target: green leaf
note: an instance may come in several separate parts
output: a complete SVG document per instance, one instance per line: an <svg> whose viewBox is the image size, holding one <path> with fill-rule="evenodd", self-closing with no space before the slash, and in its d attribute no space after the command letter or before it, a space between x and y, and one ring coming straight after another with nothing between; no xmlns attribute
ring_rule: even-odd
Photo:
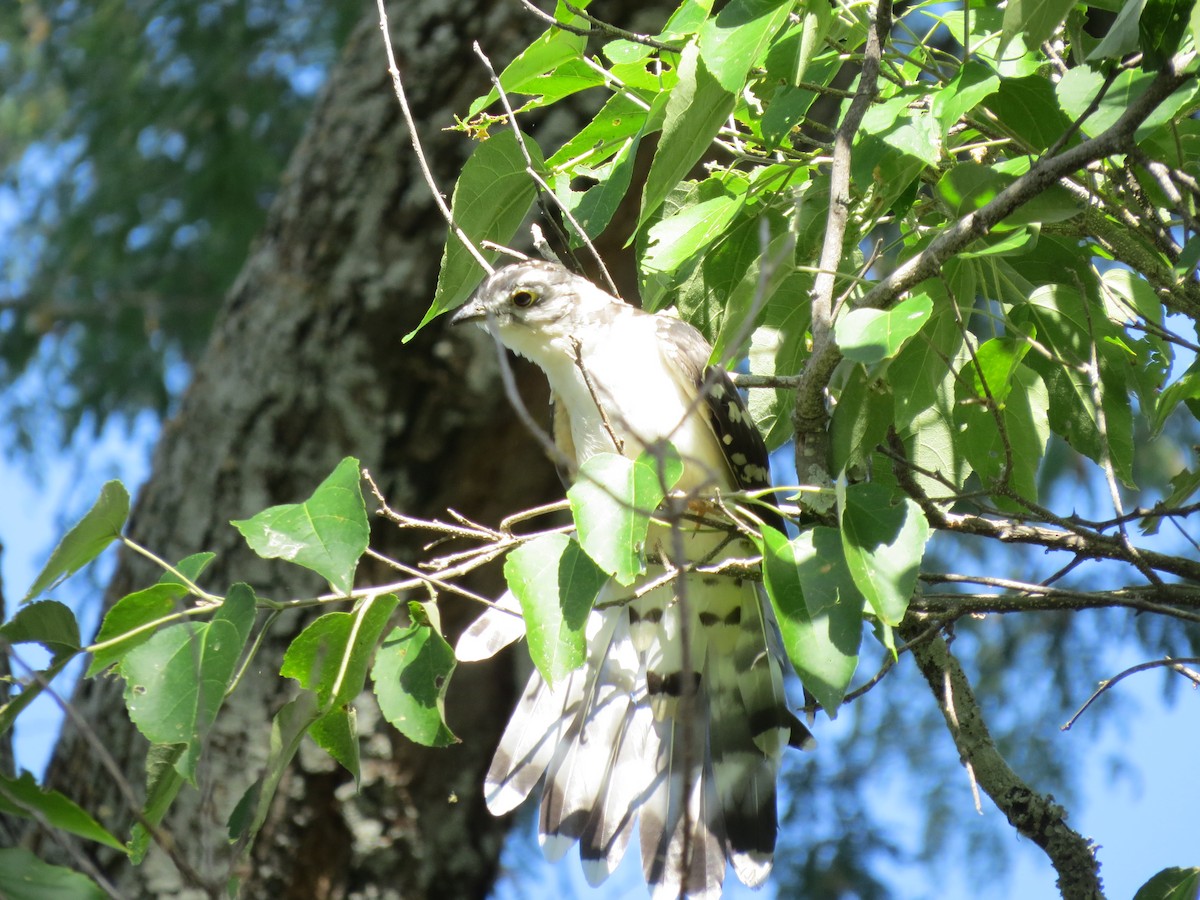
<svg viewBox="0 0 1200 900"><path fill-rule="evenodd" d="M814 695L831 718L835 716L857 664L864 600L854 583L842 552L839 535L835 529L819 527L803 532L790 542L783 534L768 526L763 527L764 582L780 626L786 651L805 688Z"/></svg>
<svg viewBox="0 0 1200 900"><path fill-rule="evenodd" d="M120 665L120 674L126 679L125 700L131 719L150 741L157 744L183 744L187 747L176 763L179 774L194 784L196 765L202 744L231 683L256 614L256 601L252 590L244 584L235 584L209 623L187 622L165 628L127 654Z"/></svg>
<svg viewBox="0 0 1200 900"><path fill-rule="evenodd" d="M1133 422L1125 371L1127 363L1112 340L1118 333L1108 318L1076 289L1057 283L1036 288L1025 303L1013 308L1011 319L1015 327L1037 335L1037 340L1053 353L1053 362L1036 352L1026 357L1025 364L1041 375L1050 394L1049 417L1051 428L1077 450L1100 464L1108 457L1118 478L1133 487ZM1091 378L1093 339L1099 362L1099 391L1104 420L1102 430Z"/></svg>
<svg viewBox="0 0 1200 900"><path fill-rule="evenodd" d="M11 620L0 627L0 636L11 644L40 643L51 655L51 663L26 685L21 692L9 698L0 708L0 736L8 731L20 714L63 670L79 651L79 630L73 613L64 605L56 601L39 601L23 607Z"/></svg>
<svg viewBox="0 0 1200 900"><path fill-rule="evenodd" d="M839 480L837 487L842 546L848 568L854 583L865 597L881 621L892 627L897 626L903 618L914 589L929 532L929 525L920 507L910 498L896 498L886 486L873 483L846 484Z"/></svg>
<svg viewBox="0 0 1200 900"><path fill-rule="evenodd" d="M853 366L839 395L831 417L830 436L832 470L834 474L865 465L873 449L883 441L892 422L893 400L882 379L873 378L863 366Z"/></svg>
<svg viewBox="0 0 1200 900"><path fill-rule="evenodd" d="M110 608L90 648L93 656L86 673L87 677L91 677L121 659L130 650L148 640L154 632L153 625L175 610L177 602L188 595L189 589L176 575L168 571L151 587L125 596ZM215 555L211 551L189 555L176 565L174 570L194 584ZM98 645L107 644L111 641L111 646L95 649Z"/></svg>
<svg viewBox="0 0 1200 900"><path fill-rule="evenodd" d="M786 24L794 4L789 0L730 0L715 17L708 18L701 27L698 42L700 57L722 88L735 96L744 88L750 68L762 57L775 34Z"/></svg>
<svg viewBox="0 0 1200 900"><path fill-rule="evenodd" d="M111 834L84 810L73 801L58 791L43 789L39 786L31 773L23 772L17 780L0 773L0 811L29 818L37 817L55 828L108 846L124 853L125 848L121 841Z"/></svg>
<svg viewBox="0 0 1200 900"><path fill-rule="evenodd" d="M16 719L43 690L48 685L60 674L72 659L74 655L62 655L46 669L38 673L39 677L32 680L18 695L10 697L7 702L0 706L0 736L11 729Z"/></svg>
<svg viewBox="0 0 1200 900"><path fill-rule="evenodd" d="M567 174L555 176L552 184L555 194L571 216L565 223L571 236L571 247L584 246L583 236L593 241L605 230L625 197L632 177L634 163L641 135L625 139L611 161L595 170L577 170L576 174L596 179L597 183L582 192L571 189L572 177Z"/></svg>
<svg viewBox="0 0 1200 900"><path fill-rule="evenodd" d="M646 254L642 258L642 266L651 272L672 273L684 262L708 246L724 233L743 203L740 197L724 194L686 207L654 224L649 230Z"/></svg>
<svg viewBox="0 0 1200 900"><path fill-rule="evenodd" d="M1158 71L1178 50L1189 24L1189 14L1193 11L1195 0L1146 0L1138 21L1139 45L1144 55L1146 67Z"/></svg>
<svg viewBox="0 0 1200 900"><path fill-rule="evenodd" d="M99 498L89 511L62 539L22 600L24 604L59 583L96 558L111 543L118 538L129 514L129 496L124 486L118 481L112 480L103 485Z"/></svg>
<svg viewBox="0 0 1200 900"><path fill-rule="evenodd" d="M888 367L887 376L892 389L895 428L904 443L908 459L923 470L938 473L957 489L962 487L968 474L968 466L957 444L957 427L953 422L956 382L955 373L967 360L959 329L952 314L941 312L935 314L930 324L893 359ZM918 471L913 476L925 492L934 499L946 496L952 489L940 480L929 477ZM951 359L953 368L946 366Z"/></svg>
<svg viewBox="0 0 1200 900"><path fill-rule="evenodd" d="M974 60L968 60L959 70L953 79L933 95L932 114L941 126L943 135L967 113L993 94L999 88L1000 79L990 67Z"/></svg>
<svg viewBox="0 0 1200 900"><path fill-rule="evenodd" d="M939 128L929 114L925 100L925 89L921 88L904 91L870 108L863 117L860 131L863 136L875 136L885 144L922 162L927 166L937 166L941 152L941 136ZM914 102L922 104L920 108L913 110Z"/></svg>
<svg viewBox="0 0 1200 900"><path fill-rule="evenodd" d="M1194 362L1178 379L1163 390L1152 412L1151 421L1151 437L1158 437L1171 414L1183 403L1200 400L1200 362Z"/></svg>
<svg viewBox="0 0 1200 900"><path fill-rule="evenodd" d="M648 451L643 452L636 461L611 453L596 454L584 462L575 483L567 492L578 533L578 540L589 557L622 585L628 585L644 570L643 549L649 526L649 518L682 474L682 462L672 447L663 455L661 478L658 459Z"/></svg>
<svg viewBox="0 0 1200 900"><path fill-rule="evenodd" d="M811 289L812 277L809 273L791 273L768 302L762 325L752 333L749 354L750 371L757 375L797 375L808 355L807 336L810 319L810 305L805 301ZM795 404L795 391L791 389L750 390L748 405L756 426L763 434L767 447L772 450L786 442L792 435L791 414Z"/></svg>
<svg viewBox="0 0 1200 900"><path fill-rule="evenodd" d="M387 720L412 741L427 746L447 746L460 741L446 725L444 703L449 681L456 664L452 648L436 630L414 618L414 623L407 628L393 628L377 652L371 675L381 712Z"/></svg>
<svg viewBox="0 0 1200 900"><path fill-rule="evenodd" d="M1147 90L1156 77L1153 72L1142 69L1127 69L1119 72L1113 79L1095 111L1082 123L1081 132L1094 137L1114 124L1132 102ZM1085 66L1073 68L1063 75L1056 88L1058 101L1064 111L1073 118L1081 116L1106 81L1102 74ZM1160 103L1135 131L1135 140L1142 141L1163 125L1173 120L1182 110L1194 104L1197 89L1194 84L1188 84Z"/></svg>
<svg viewBox="0 0 1200 900"><path fill-rule="evenodd" d="M44 647L51 655L54 662L77 653L80 648L79 628L74 615L68 607L58 601L46 600L30 604L20 609L10 620L0 627L0 634L12 644L37 643Z"/></svg>
<svg viewBox="0 0 1200 900"><path fill-rule="evenodd" d="M919 294L908 298L889 310L882 310L865 308L852 310L839 318L835 325L835 338L844 356L853 361L869 364L894 357L908 340L921 329L932 313L933 304L929 295Z"/></svg>
<svg viewBox="0 0 1200 900"><path fill-rule="evenodd" d="M43 862L25 848L0 849L0 895L7 900L106 900L108 895L89 878L78 872Z"/></svg>
<svg viewBox="0 0 1200 900"><path fill-rule="evenodd" d="M981 103L995 118L1000 127L1012 134L1034 151L1042 151L1053 145L1071 124L1060 109L1051 82L1041 74L1019 78L1003 78L998 90Z"/></svg>
<svg viewBox="0 0 1200 900"><path fill-rule="evenodd" d="M789 237L781 220L768 210L762 217L745 220L732 237L730 255L738 257L729 274L740 271L740 277L733 281L726 296L724 313L719 317L710 360L713 364L729 366L746 355L752 316L762 318L762 304L774 301L778 291L792 273L787 261ZM764 218L768 224L766 233L772 236L764 249L762 222ZM759 277L764 267L768 267L768 278Z"/></svg>
<svg viewBox="0 0 1200 900"><path fill-rule="evenodd" d="M586 655L586 627L589 613L600 589L608 580L608 576L583 550L578 541L564 534L549 534L523 544L508 555L503 569L507 584L522 606L531 658L547 682L552 685L583 663Z"/></svg>
<svg viewBox="0 0 1200 900"><path fill-rule="evenodd" d="M145 806L142 811L142 817L148 825L156 827L160 824L183 785L184 779L175 768L186 748L187 744L153 744L148 750L145 764L147 789ZM141 821L132 826L129 848L130 860L136 865L141 865L152 842L152 834Z"/></svg>
<svg viewBox="0 0 1200 900"><path fill-rule="evenodd" d="M361 778L360 769L359 743L357 733L356 712L353 706L334 708L310 725L309 733L315 742L352 775L357 786Z"/></svg>
<svg viewBox="0 0 1200 900"><path fill-rule="evenodd" d="M273 719L269 747L269 754L263 776L250 786L231 814L229 822L229 835L231 842L241 842L246 853L266 819L279 783L287 767L295 755L305 734L319 717L316 694L303 690L296 698L283 706Z"/></svg>
<svg viewBox="0 0 1200 900"><path fill-rule="evenodd" d="M1024 35L1026 47L1036 48L1049 39L1075 4L1075 0L1009 0L1004 15L1001 47L1005 47L1016 35Z"/></svg>
<svg viewBox="0 0 1200 900"><path fill-rule="evenodd" d="M624 94L619 93L612 96L588 124L558 149L546 162L546 167L553 173L574 171L578 166L583 165L593 168L605 160L612 158L620 147L629 139L639 134L647 121L647 111L638 101Z"/></svg>
<svg viewBox="0 0 1200 900"><path fill-rule="evenodd" d="M1103 39L1086 57L1087 61L1124 57L1138 48L1140 33L1139 22L1146 0L1126 0Z"/></svg>
<svg viewBox="0 0 1200 900"><path fill-rule="evenodd" d="M1171 867L1161 870L1139 888L1134 896L1134 900L1198 900L1200 896L1200 868Z"/></svg>
<svg viewBox="0 0 1200 900"><path fill-rule="evenodd" d="M564 29L552 28L546 30L500 73L500 83L506 94L518 94L535 95L535 100L518 107L516 101L512 102L519 112L524 109L533 109L555 101L584 88L604 83L604 76L585 66L582 71L592 74L585 84L564 86L567 79L554 77L567 63L580 61L588 38ZM472 118L498 100L500 95L494 87L472 103L467 111L468 118Z"/></svg>
<svg viewBox="0 0 1200 900"><path fill-rule="evenodd" d="M678 81L672 89L666 107L661 138L646 179L637 228L641 228L662 203L668 194L708 150L713 139L735 108L737 97L726 89L712 76L699 56L696 44L690 43L682 52L678 70Z"/></svg>
<svg viewBox="0 0 1200 900"><path fill-rule="evenodd" d="M93 645L107 644L114 641L111 645L94 650L92 660L87 669L87 676L91 677L121 659L131 650L149 640L154 635L154 625L173 612L179 599L184 595L185 591L179 586L171 584L158 584L124 597L112 606L106 615Z"/></svg>
<svg viewBox="0 0 1200 900"><path fill-rule="evenodd" d="M371 659L371 652L375 647L399 601L393 593L364 597L352 612L329 612L310 623L292 642L285 653L280 673L298 681L302 687L314 691L319 698L322 714L333 707L351 704L362 691Z"/></svg>
<svg viewBox="0 0 1200 900"><path fill-rule="evenodd" d="M1044 455L1050 431L1048 419L1049 395L1041 378L1027 367L1014 364L1001 381L994 370L988 382L1002 384L1000 396L993 395L997 405L994 410L988 408L981 386L972 391L960 379L959 402L955 408L955 420L960 428L959 447L987 488L1000 480L1007 464L1011 463L1007 484L1031 503L1038 500L1038 468ZM997 505L1019 511L1027 508L1004 496L995 496ZM1006 454L1005 436L1011 452ZM1002 421L1004 428L1002 433L998 423Z"/></svg>
<svg viewBox="0 0 1200 900"><path fill-rule="evenodd" d="M369 525L360 486L360 467L357 459L347 456L317 488L309 499L301 503L271 507L246 520L235 520L231 523L240 531L253 551L263 558L283 558L321 574L339 592L348 594L352 589L356 565L369 543Z"/></svg>
<svg viewBox="0 0 1200 900"><path fill-rule="evenodd" d="M1028 341L1011 338L992 338L976 349L970 373L974 396L982 399L990 395L997 404L1003 405L1013 385L1012 380L1021 362L1032 347Z"/></svg>
<svg viewBox="0 0 1200 900"><path fill-rule="evenodd" d="M454 221L478 248L485 239L503 245L510 240L522 223L536 196L537 187L526 171L526 163L515 134L507 129L481 142L467 162L455 184L451 204ZM485 274L483 270L454 234L449 234L442 256L437 286L432 304L417 327L402 339L406 343L433 318L462 304ZM544 170L539 147L534 141L528 139L525 143L537 170ZM494 261L499 255L497 251L484 250L483 257Z"/></svg>
<svg viewBox="0 0 1200 900"><path fill-rule="evenodd" d="M193 584L197 582L200 576L207 567L215 558L215 553L205 551L188 555L174 566L175 571ZM165 571L157 583L176 585L186 588L186 583L170 571ZM185 592L179 596L187 596Z"/></svg>

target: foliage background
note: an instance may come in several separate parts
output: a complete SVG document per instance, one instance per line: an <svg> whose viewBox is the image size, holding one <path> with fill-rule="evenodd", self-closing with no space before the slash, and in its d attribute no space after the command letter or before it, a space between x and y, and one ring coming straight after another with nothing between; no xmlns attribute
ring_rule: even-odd
<svg viewBox="0 0 1200 900"><path fill-rule="evenodd" d="M8 293L0 319L9 443L39 457L63 438L83 457L113 419L128 429L144 411L156 416L173 410L225 291L231 286L309 108L314 89L360 9L328 4L155 4L23 5L0 10L4 72L5 204L13 221L4 261ZM808 878L849 879L869 895L871 879L887 880L888 812L903 801L878 786L900 778L919 787L922 839L906 849L941 865L975 847L988 859L1002 858L1007 835L989 825L961 829L962 787L953 749L938 736L940 725L911 669L888 678L889 703L877 696L848 710L820 756L795 767L799 858L812 854ZM1014 766L1046 779L1065 803L1086 790L1077 757L1024 699L1043 677L1055 710L1072 710L1095 679L1112 673L1119 656L1163 637L1147 631L1120 647L1109 639L1126 619L1101 613L1085 628L1064 628L1054 616L1021 617L961 630L956 647L970 662L979 694L990 698L1001 743L1012 748ZM1093 740L1105 713L1101 707L1070 740ZM1037 555L1006 564L1028 577ZM1066 455L1053 462L1069 483L1074 472ZM1185 448L1196 436L1183 430L1176 443ZM1165 468L1151 459L1140 473ZM1123 700L1109 696L1109 709L1120 710Z"/></svg>

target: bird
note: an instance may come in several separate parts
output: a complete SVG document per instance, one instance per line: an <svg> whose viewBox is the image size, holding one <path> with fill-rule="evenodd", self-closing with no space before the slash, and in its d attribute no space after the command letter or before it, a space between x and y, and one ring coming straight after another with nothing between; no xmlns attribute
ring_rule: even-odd
<svg viewBox="0 0 1200 900"><path fill-rule="evenodd" d="M813 747L814 739L789 706L784 683L789 667L777 624L759 581L710 572L715 562L755 556L754 544L714 522L707 496L769 487L768 450L729 374L709 362L711 347L698 330L675 316L637 309L555 262L527 259L492 272L450 319L453 324L476 323L517 354L537 364L550 383L556 461L571 479L594 454L617 453L632 458L670 442L684 465L676 488L698 514L680 521L674 534L663 522L652 523L645 544L648 560L644 574L630 586L612 580L603 587L588 618L585 665L551 686L534 670L499 743L484 783L485 803L495 816L515 810L541 782L539 840L547 858L554 862L578 842L584 875L593 887L603 883L623 858L637 822L644 878L654 899L720 897L728 867L746 886L762 886L771 870L777 833L777 779L785 747ZM485 659L524 634L517 601L508 591L463 632L455 648L459 661ZM707 574L689 570L670 579L666 566L681 552L686 563L706 562ZM757 507L758 518L783 531L779 510L766 504Z"/></svg>

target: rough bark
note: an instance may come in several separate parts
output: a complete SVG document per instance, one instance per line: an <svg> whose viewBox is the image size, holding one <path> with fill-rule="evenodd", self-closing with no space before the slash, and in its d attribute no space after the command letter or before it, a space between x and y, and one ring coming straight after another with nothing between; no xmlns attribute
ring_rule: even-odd
<svg viewBox="0 0 1200 900"><path fill-rule="evenodd" d="M450 505L485 522L562 493L552 470L500 397L491 347L436 323L406 347L399 338L418 322L432 296L445 228L418 173L389 83L377 22L370 16L355 30L291 161L266 227L233 289L176 417L167 425L130 525L133 537L169 560L204 549L219 554L205 578L217 591L244 580L269 597L310 596L321 588L296 568L253 558L228 522L274 504L301 500L346 455L357 455L376 477L394 507L419 515L437 515ZM374 713L368 696L359 705L364 780L357 793L345 773L309 745L285 778L244 880L243 897L484 897L492 884L506 824L487 815L481 800L482 775L511 705L513 680L505 662L502 668L465 667L456 674L447 715L464 743L444 751L410 744ZM469 46L478 37L501 59L539 28L516 4L472 0L398 3L391 13L395 45L430 158L446 191L471 146L462 135L441 131L486 84ZM277 621L251 672L225 706L205 750L198 792L185 787L163 828L195 869L218 882L230 863L224 826L230 809L264 764L272 715L292 694L295 685L277 675L282 650L305 621L298 613ZM96 761L96 740L114 756L140 794L145 743L126 718L118 678L83 682L73 701L93 730L91 737L68 726L51 766L48 782L79 800L120 834L130 811ZM157 848L139 869L102 855L99 862L125 895L143 897L202 897ZM108 600L149 583L157 575L128 554L120 561ZM402 558L417 549L379 523L372 543ZM476 611L453 599L442 613L451 631ZM539 409L540 378L524 378L528 404ZM39 852L54 857L53 845L34 836Z"/></svg>

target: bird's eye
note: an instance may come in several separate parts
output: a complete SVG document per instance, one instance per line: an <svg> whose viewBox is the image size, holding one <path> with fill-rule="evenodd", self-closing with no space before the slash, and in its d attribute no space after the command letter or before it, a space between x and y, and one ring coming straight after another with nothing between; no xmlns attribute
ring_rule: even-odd
<svg viewBox="0 0 1200 900"><path fill-rule="evenodd" d="M536 302L537 298L535 294L528 290L517 290L510 297L511 302L517 307L523 309L530 307Z"/></svg>

